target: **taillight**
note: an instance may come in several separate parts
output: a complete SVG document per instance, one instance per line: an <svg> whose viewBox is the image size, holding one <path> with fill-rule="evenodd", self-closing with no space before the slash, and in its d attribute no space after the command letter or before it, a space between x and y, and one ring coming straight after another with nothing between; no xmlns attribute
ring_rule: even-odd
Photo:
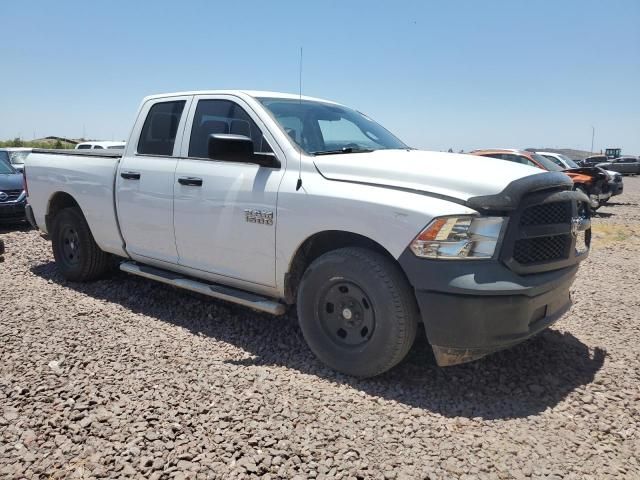
<svg viewBox="0 0 640 480"><path fill-rule="evenodd" d="M26 173L26 166L24 166L23 169L23 190L24 190L27 197L29 196L27 180Z"/></svg>

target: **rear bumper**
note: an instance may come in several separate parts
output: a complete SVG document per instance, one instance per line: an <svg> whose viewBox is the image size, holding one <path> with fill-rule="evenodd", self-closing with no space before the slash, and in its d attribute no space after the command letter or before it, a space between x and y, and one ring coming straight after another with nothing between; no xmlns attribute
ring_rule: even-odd
<svg viewBox="0 0 640 480"><path fill-rule="evenodd" d="M20 202L18 203L0 203L0 222L10 222L24 220L25 216L25 202Z"/></svg>
<svg viewBox="0 0 640 480"><path fill-rule="evenodd" d="M407 250L399 260L410 282L414 288L428 339L432 346L439 366L445 366L468 362L509 347L528 339L558 320L572 306L569 289L574 280L578 268L577 264L560 270L519 276L497 261L439 261L420 259Z"/></svg>

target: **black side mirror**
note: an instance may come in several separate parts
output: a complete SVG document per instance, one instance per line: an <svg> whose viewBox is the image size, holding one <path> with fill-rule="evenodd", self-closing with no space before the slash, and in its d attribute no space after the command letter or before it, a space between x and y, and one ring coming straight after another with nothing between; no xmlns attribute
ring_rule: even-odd
<svg viewBox="0 0 640 480"><path fill-rule="evenodd" d="M255 153L252 139L244 135L228 134L210 134L208 140L208 155L211 159L258 164L258 165L269 168L278 168L282 165L273 153Z"/></svg>

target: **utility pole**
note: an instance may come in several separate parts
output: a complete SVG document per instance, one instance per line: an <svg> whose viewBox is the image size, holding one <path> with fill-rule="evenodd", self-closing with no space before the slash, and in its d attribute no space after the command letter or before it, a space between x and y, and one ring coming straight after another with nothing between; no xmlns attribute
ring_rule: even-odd
<svg viewBox="0 0 640 480"><path fill-rule="evenodd" d="M591 149L591 153L593 153L594 141L595 132L595 128L596 127L592 126L592 134Z"/></svg>

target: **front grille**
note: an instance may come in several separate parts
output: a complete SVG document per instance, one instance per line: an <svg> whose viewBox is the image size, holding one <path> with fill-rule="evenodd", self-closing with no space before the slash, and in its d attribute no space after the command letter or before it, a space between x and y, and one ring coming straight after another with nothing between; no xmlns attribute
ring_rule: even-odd
<svg viewBox="0 0 640 480"><path fill-rule="evenodd" d="M0 190L0 203L3 203L15 201L19 198L22 193L22 190ZM6 199L5 197L2 193L6 194Z"/></svg>
<svg viewBox="0 0 640 480"><path fill-rule="evenodd" d="M580 199L583 195L579 192L566 190L531 194L524 197L519 208L510 215L509 226L504 239L501 257L510 268L520 274L527 274L563 268L576 263L586 256L590 242L590 206Z"/></svg>
<svg viewBox="0 0 640 480"><path fill-rule="evenodd" d="M566 223L570 223L571 217L572 205L570 201L564 201L560 202L557 202L535 205L524 210L520 222L520 226L546 225Z"/></svg>
<svg viewBox="0 0 640 480"><path fill-rule="evenodd" d="M564 234L560 235L521 239L516 241L514 249L514 259L522 265L529 265L542 262L547 262L561 260L568 258L571 241L571 235Z"/></svg>

